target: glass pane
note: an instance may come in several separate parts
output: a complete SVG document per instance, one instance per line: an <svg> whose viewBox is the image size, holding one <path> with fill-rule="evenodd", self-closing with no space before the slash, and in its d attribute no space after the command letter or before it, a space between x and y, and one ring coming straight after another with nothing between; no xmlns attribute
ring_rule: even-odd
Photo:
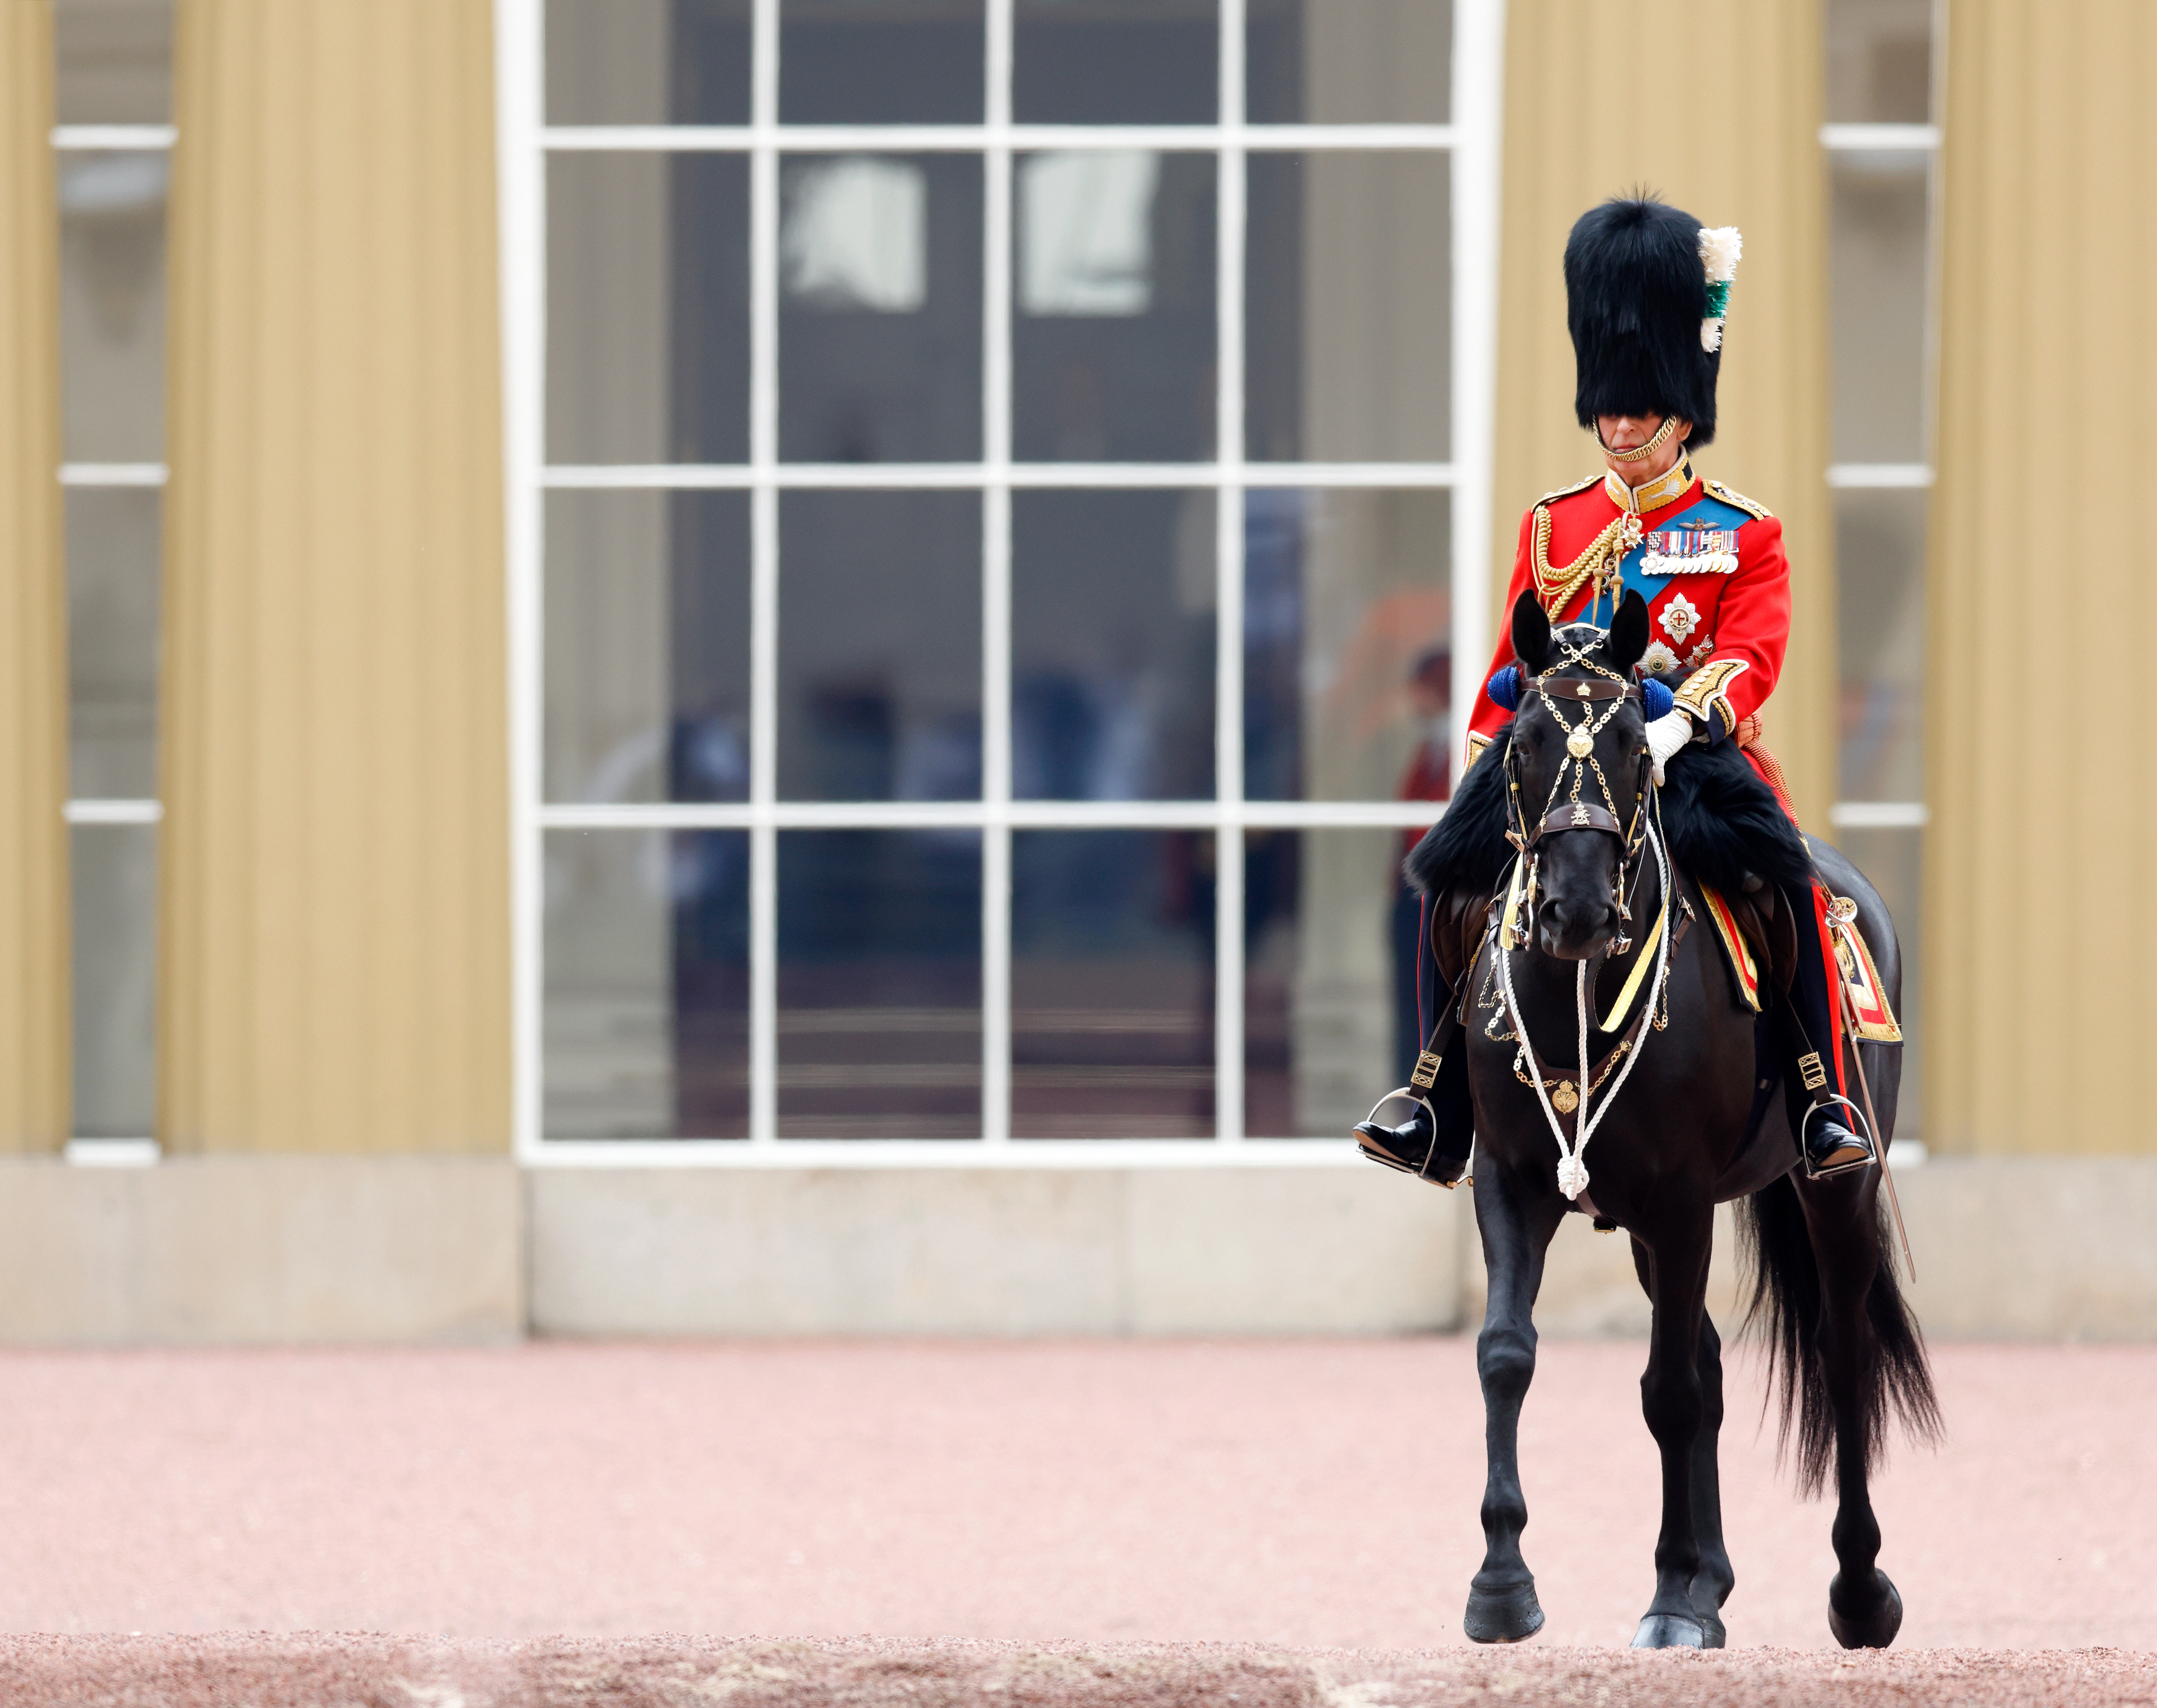
<svg viewBox="0 0 2157 1708"><path fill-rule="evenodd" d="M1210 491L1019 491L1013 497L1012 637L1012 794L1019 799L1119 800L1208 798L1214 793L1215 570L1214 496Z"/></svg>
<svg viewBox="0 0 2157 1708"><path fill-rule="evenodd" d="M1831 216L1834 458L1838 462L1918 462L1925 460L1928 155L1838 152L1831 157Z"/></svg>
<svg viewBox="0 0 2157 1708"><path fill-rule="evenodd" d="M1254 460L1444 460L1449 454L1450 315L1449 157L1444 153L1326 153L1250 156L1246 333L1248 455Z"/></svg>
<svg viewBox="0 0 2157 1708"><path fill-rule="evenodd" d="M1252 123L1444 123L1449 119L1452 11L1451 0L1248 0L1246 116Z"/></svg>
<svg viewBox="0 0 2157 1708"><path fill-rule="evenodd" d="M1441 491L1254 490L1245 496L1245 763L1247 796L1259 800L1441 799L1450 793L1444 757L1453 751L1447 712L1451 682L1450 495Z"/></svg>
<svg viewBox="0 0 2157 1708"><path fill-rule="evenodd" d="M748 457L748 162L737 154L564 153L548 157L548 458L556 463L740 462Z"/></svg>
<svg viewBox="0 0 2157 1708"><path fill-rule="evenodd" d="M94 1138L144 1138L155 1130L154 1031L157 831L152 826L78 826L70 830L75 1135Z"/></svg>
<svg viewBox="0 0 2157 1708"><path fill-rule="evenodd" d="M555 1138L742 1138L748 1133L748 833L741 831L549 831L545 839L543 1126Z"/></svg>
<svg viewBox="0 0 2157 1708"><path fill-rule="evenodd" d="M1922 728L1925 648L1924 563L1927 495L1920 491L1844 491L1836 494L1839 642L1842 678L1839 798L1857 801L1918 801L1924 799Z"/></svg>
<svg viewBox="0 0 2157 1708"><path fill-rule="evenodd" d="M1892 918L1903 958L1903 987L1896 1015L1905 1034L1899 1106L1896 1125L1897 1138L1925 1138L1922 1093L1923 1074L1921 878L1923 832L1915 830L1842 830L1835 831L1833 841L1873 883Z"/></svg>
<svg viewBox="0 0 2157 1708"><path fill-rule="evenodd" d="M1218 111L1218 20L1216 0L1014 0L1013 117L1021 123L1211 123Z"/></svg>
<svg viewBox="0 0 2157 1708"><path fill-rule="evenodd" d="M790 157L781 163L780 399L781 456L817 462L967 460L981 455L982 212L983 170L978 156Z"/></svg>
<svg viewBox="0 0 2157 1708"><path fill-rule="evenodd" d="M1418 902L1398 878L1398 861L1416 833L1380 829L1250 831L1246 834L1246 1132L1253 1137L1339 1137L1363 1118L1379 1093L1405 1083L1421 1044L1414 982Z"/></svg>
<svg viewBox="0 0 2157 1708"><path fill-rule="evenodd" d="M741 126L749 121L750 0L546 0L546 113L553 125L703 124Z"/></svg>
<svg viewBox="0 0 2157 1708"><path fill-rule="evenodd" d="M1068 151L1023 155L1017 163L1013 341L1016 454L1021 460L1195 460L1212 456L1216 353L1215 159L1208 155L1132 151Z"/></svg>
<svg viewBox="0 0 2157 1708"><path fill-rule="evenodd" d="M745 800L749 793L749 499L742 492L557 491L547 494L546 785L549 800L574 801Z"/></svg>
<svg viewBox="0 0 2157 1708"><path fill-rule="evenodd" d="M778 794L790 800L977 800L981 784L981 499L971 491L795 491L781 495Z"/></svg>
<svg viewBox="0 0 2157 1708"><path fill-rule="evenodd" d="M1925 122L1930 115L1931 25L1935 0L1826 0L1827 103L1829 120L1837 122Z"/></svg>
<svg viewBox="0 0 2157 1708"><path fill-rule="evenodd" d="M782 0L780 113L784 123L980 123L984 116L985 36L983 0Z"/></svg>
<svg viewBox="0 0 2157 1708"><path fill-rule="evenodd" d="M155 461L162 459L165 289L165 223L169 157L164 152L70 152L58 157L60 246L60 315L65 459L71 461L107 462Z"/></svg>
<svg viewBox="0 0 2157 1708"><path fill-rule="evenodd" d="M1012 833L1012 1132L1017 1138L1210 1138L1214 1134L1214 839L1209 831L1022 831Z"/></svg>
<svg viewBox="0 0 2157 1708"><path fill-rule="evenodd" d="M167 123L171 120L172 0L54 0L53 18L56 64L55 118L61 124Z"/></svg>
<svg viewBox="0 0 2157 1708"><path fill-rule="evenodd" d="M159 644L159 494L156 490L75 488L65 492L69 675L70 795L78 798L150 798L157 793L156 743Z"/></svg>
<svg viewBox="0 0 2157 1708"><path fill-rule="evenodd" d="M784 831L779 836L778 1001L779 1134L790 1138L975 1138L981 1132L981 832L967 830L917 831Z"/></svg>

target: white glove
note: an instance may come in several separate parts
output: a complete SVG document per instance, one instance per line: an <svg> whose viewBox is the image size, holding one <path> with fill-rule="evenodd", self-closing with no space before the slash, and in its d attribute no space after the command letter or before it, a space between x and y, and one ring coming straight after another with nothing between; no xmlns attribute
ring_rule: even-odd
<svg viewBox="0 0 2157 1708"><path fill-rule="evenodd" d="M1669 758L1692 739L1696 728L1688 713L1676 707L1647 724L1645 733L1653 763L1653 779L1659 787L1665 782L1665 764Z"/></svg>

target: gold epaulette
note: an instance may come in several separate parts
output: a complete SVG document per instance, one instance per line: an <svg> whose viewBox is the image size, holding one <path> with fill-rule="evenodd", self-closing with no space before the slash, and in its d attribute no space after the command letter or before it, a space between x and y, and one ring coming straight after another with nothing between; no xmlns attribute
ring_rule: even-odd
<svg viewBox="0 0 2157 1708"><path fill-rule="evenodd" d="M1554 500L1573 495L1600 484L1604 477L1600 473L1592 475L1572 485L1547 492L1536 502L1538 506L1548 503Z"/></svg>
<svg viewBox="0 0 2157 1708"><path fill-rule="evenodd" d="M1771 512L1755 501L1730 488L1719 481L1710 479L1703 482L1708 492L1720 500L1747 512L1755 519L1771 519Z"/></svg>

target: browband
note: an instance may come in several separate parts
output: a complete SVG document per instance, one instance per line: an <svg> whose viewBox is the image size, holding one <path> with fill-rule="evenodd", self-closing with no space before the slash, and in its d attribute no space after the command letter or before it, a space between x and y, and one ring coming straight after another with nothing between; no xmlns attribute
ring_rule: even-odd
<svg viewBox="0 0 2157 1708"><path fill-rule="evenodd" d="M1552 681L1544 677L1528 678L1523 685L1547 699L1570 702L1591 702L1623 697L1637 701L1642 698L1641 688L1636 684L1625 684L1604 678L1576 678Z"/></svg>

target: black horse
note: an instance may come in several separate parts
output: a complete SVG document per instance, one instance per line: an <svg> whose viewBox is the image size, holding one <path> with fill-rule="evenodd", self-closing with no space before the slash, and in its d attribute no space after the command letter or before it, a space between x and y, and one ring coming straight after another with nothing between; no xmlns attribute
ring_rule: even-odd
<svg viewBox="0 0 2157 1708"><path fill-rule="evenodd" d="M1548 1243L1569 1209L1624 1229L1654 1314L1642 1407L1663 1466L1655 1590L1634 1646L1722 1646L1722 1607L1736 1581L1722 1536L1717 1454L1723 1404L1720 1340L1704 1309L1715 1206L1735 1199L1754 1275L1751 1317L1766 1330L1785 1447L1794 1442L1800 1488L1817 1494L1832 1470L1838 1504L1831 1536L1840 1568L1829 1587L1829 1627L1845 1648L1887 1646L1902 1618L1898 1592L1876 1564L1882 1538L1866 1490L1893 1411L1920 1438L1938 1431L1938 1409L1923 1343L1902 1295L1887 1242L1877 1167L1814 1181L1801 1172L1786 1099L1772 1095L1776 1073L1707 918L1698 879L1763 890L1759 876L1671 869L1669 909L1654 839L1627 836L1681 796L1693 822L1670 844L1713 851L1731 827L1687 769L1734 766L1773 812L1773 799L1732 750L1686 749L1670 761L1670 788L1650 788L1640 699L1621 692L1649 640L1645 604L1629 594L1605 637L1572 630L1560 645L1532 596L1513 612L1513 642L1527 682L1504 749L1488 752L1462 785L1511 790L1516 833L1533 836L1536 885L1516 909L1525 944L1494 918L1473 954L1462 990L1476 1145L1473 1191L1488 1274L1488 1309L1476 1350L1486 1412L1485 1556L1471 1584L1465 1629L1477 1642L1521 1641L1544 1623L1520 1543L1527 1514L1516 1462L1517 1421L1537 1357L1532 1314ZM1890 919L1875 890L1835 848L1814 842L1810 857L1834 893L1851 898L1890 999L1899 996L1900 959ZM1557 1126L1580 1132L1578 1085L1585 1076L1598 1114L1579 1158L1589 1178L1576 1200L1561 1191ZM1900 1051L1868 1043L1861 1050L1884 1151L1893 1130ZM1557 791L1568 775L1607 779L1607 807L1593 784L1577 798L1604 810L1584 814ZM1579 1063L1580 988L1587 965L1587 1052ZM1613 1012L1637 966L1630 1021ZM1658 992L1650 956L1668 955Z"/></svg>

